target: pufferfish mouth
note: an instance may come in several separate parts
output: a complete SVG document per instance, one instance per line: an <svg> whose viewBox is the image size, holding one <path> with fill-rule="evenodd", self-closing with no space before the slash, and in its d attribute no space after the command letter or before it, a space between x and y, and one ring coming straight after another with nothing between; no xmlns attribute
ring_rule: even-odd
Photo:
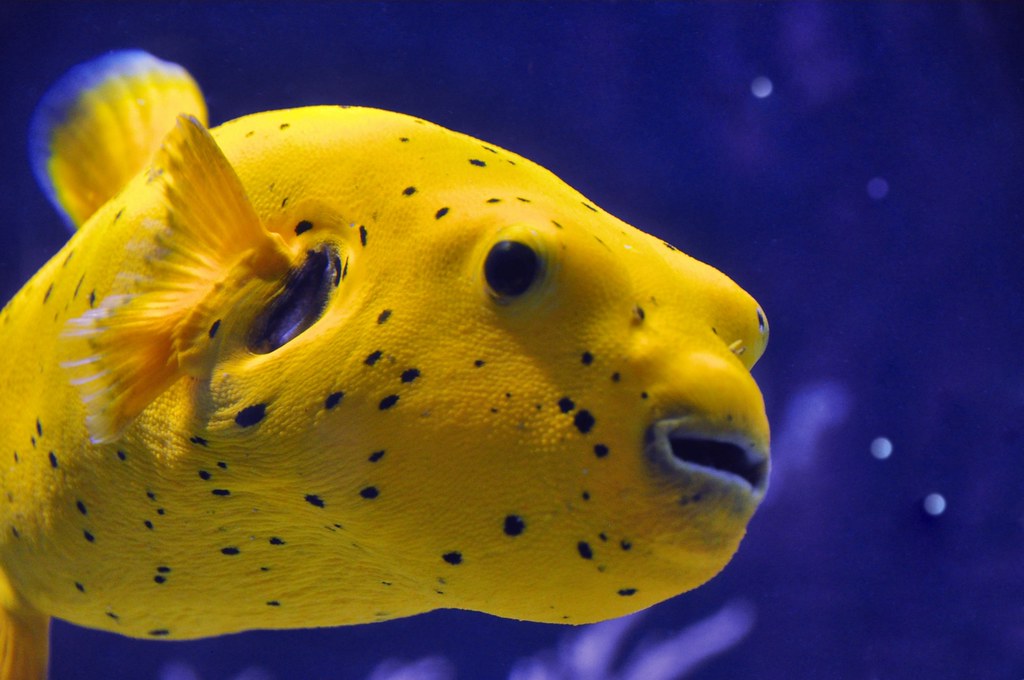
<svg viewBox="0 0 1024 680"><path fill-rule="evenodd" d="M759 500L766 490L769 465L767 453L754 445L750 438L740 433L717 433L705 431L691 418L679 417L658 420L648 428L646 439L646 450L649 457L669 469L687 473Z"/></svg>

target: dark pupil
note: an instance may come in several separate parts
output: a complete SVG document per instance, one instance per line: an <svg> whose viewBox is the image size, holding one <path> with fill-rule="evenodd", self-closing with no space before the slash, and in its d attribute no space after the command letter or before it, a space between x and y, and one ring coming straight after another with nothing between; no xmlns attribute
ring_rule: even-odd
<svg viewBox="0 0 1024 680"><path fill-rule="evenodd" d="M523 294L532 284L539 270L539 262L536 253L527 245L514 241L501 241L493 246L484 262L484 271L487 282L494 293L503 296L517 296Z"/></svg>

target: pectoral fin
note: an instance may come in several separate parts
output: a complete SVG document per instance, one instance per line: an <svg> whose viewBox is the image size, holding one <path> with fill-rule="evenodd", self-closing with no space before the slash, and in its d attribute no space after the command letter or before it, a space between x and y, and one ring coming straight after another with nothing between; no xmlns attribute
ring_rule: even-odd
<svg viewBox="0 0 1024 680"><path fill-rule="evenodd" d="M71 370L86 407L88 432L95 443L115 441L134 418L184 374L200 377L210 370L219 340L216 321L230 310L243 288L265 280L284 282L292 259L280 236L266 230L260 222L236 173L206 128L195 117L181 116L158 153L152 173L163 185L167 210L165 227L140 248L159 255L149 258L150 274L125 283L126 292L108 296L97 307L69 323L66 367Z"/></svg>

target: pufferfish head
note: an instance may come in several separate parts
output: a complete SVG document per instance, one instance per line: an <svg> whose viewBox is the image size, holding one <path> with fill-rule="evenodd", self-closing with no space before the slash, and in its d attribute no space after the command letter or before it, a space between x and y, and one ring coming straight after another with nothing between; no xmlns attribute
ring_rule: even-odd
<svg viewBox="0 0 1024 680"><path fill-rule="evenodd" d="M248 393L292 414L273 431L289 452L276 476L345 511L343 523L369 553L387 557L387 578L408 588L444 592L434 606L464 608L533 621L584 623L632 612L696 587L716 574L730 560L767 486L769 434L762 397L749 371L768 341L765 316L755 301L725 275L601 210L551 173L511 152L406 116L362 109L335 110L289 123L292 140L319 119L321 144L304 146L296 161L296 141L270 143L259 158L238 154L237 172L248 187L268 186L262 170L269 163L290 177L271 192L249 191L257 210L301 255L300 280L267 307L254 332L264 349L229 367L232 400ZM228 151L252 125L242 118L218 132ZM309 323L294 323L281 309L305 309L315 300ZM361 156L352 158L346 136L359 129ZM330 121L344 130L335 141L322 139Z"/></svg>

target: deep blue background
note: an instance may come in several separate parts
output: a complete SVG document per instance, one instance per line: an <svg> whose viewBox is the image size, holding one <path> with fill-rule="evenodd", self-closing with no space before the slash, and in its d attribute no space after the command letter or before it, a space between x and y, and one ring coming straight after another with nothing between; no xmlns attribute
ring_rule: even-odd
<svg viewBox="0 0 1024 680"><path fill-rule="evenodd" d="M0 5L0 168L4 209L0 226L0 299L5 300L64 242L64 227L33 183L25 152L27 122L40 95L66 68L112 48L139 47L187 66L206 91L213 123L261 110L319 103L361 104L408 112L513 149L547 166L607 210L727 272L762 302L772 323L772 344L756 370L775 430L775 483L735 561L710 585L657 607L644 623L647 631L677 630L740 595L757 607L757 627L740 646L701 669L697 678L1019 678L1024 676L1024 276L1024 68L1019 51L1024 15L1018 4L496 5L251 3L84 3ZM247 634L191 643L133 641L57 623L53 632L53 678L154 678L170 659L183 659L208 680L262 665L280 677L364 678L382 657L442 654L454 661L463 679L504 677L513 660L556 644L567 629L444 611L404 621L343 629ZM949 509L933 519L921 511L921 499L932 491L945 495ZM892 458L880 462L867 453L870 440L882 434L895 442ZM749 87L757 75L772 79L774 93L758 100ZM874 200L865 187L875 177L885 178L890 193Z"/></svg>

